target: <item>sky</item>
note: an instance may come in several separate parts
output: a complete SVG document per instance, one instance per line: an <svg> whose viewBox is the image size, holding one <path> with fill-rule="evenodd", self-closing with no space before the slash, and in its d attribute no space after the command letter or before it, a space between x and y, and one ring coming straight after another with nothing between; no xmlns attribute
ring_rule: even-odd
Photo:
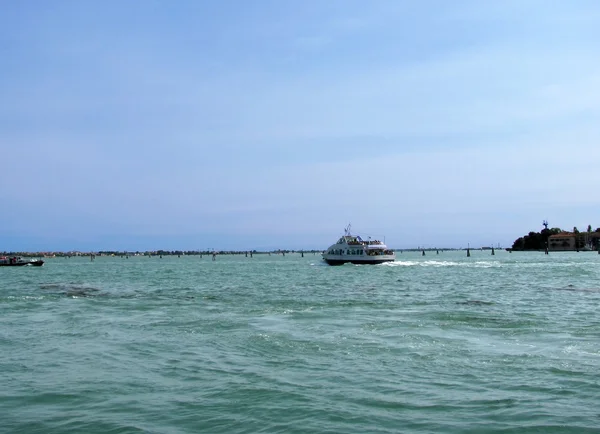
<svg viewBox="0 0 600 434"><path fill-rule="evenodd" d="M508 0L496 3L477 0L372 1L344 0L226 0L220 1L80 0L0 0L0 251L22 251L324 249L336 241L350 222L355 233L385 240L391 248L493 246L510 247L517 237L542 229L543 219L561 229L600 227L600 2L594 1Z"/></svg>

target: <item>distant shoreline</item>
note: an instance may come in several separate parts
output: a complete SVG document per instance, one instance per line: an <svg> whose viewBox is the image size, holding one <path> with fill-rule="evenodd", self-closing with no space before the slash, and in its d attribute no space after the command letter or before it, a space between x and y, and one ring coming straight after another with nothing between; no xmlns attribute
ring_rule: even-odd
<svg viewBox="0 0 600 434"><path fill-rule="evenodd" d="M0 257L4 256L8 257L15 256L30 258L61 258L84 257L150 257L175 256L179 257L184 256L201 256L224 255L236 256L271 255L303 254L310 255L322 254L323 250L267 250L263 251L253 250L215 250L207 251L143 251L115 251L83 252L78 251L70 252L20 252L16 251L4 252L0 252ZM433 252L438 253L442 253L448 251L465 251L469 250L473 252L480 251L491 252L492 248L446 248L442 249L430 248L411 248L409 249L391 249L397 253L418 253L422 252L429 253ZM538 253L544 253L545 249L528 249L524 250L507 248L494 248L495 251ZM598 253L596 250L582 250L550 250L549 253L589 252Z"/></svg>
<svg viewBox="0 0 600 434"><path fill-rule="evenodd" d="M201 256L217 254L220 255L253 255L318 254L322 253L325 250L319 249L286 249L264 250L223 250L216 249L212 250L195 251L173 250L131 251L113 251L109 250L91 251L50 251L38 252L10 251L0 252L0 256L44 257L88 257L92 256L96 257L141 256ZM398 253L409 252L434 252L439 253L447 251L486 251L491 252L492 247L468 248L420 248L407 248L403 249L399 248L391 249ZM511 252L511 248L493 248L497 251L503 250ZM543 252L543 250L512 250L515 251L520 251Z"/></svg>

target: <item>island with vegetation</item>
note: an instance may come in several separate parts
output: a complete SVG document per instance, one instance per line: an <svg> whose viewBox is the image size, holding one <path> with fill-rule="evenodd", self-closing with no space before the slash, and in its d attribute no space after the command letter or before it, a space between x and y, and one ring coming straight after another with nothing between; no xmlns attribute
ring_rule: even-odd
<svg viewBox="0 0 600 434"><path fill-rule="evenodd" d="M548 247L548 241L551 236L556 235L573 235L575 240L574 249L578 250L587 248L598 250L598 240L600 237L600 227L592 232L592 226L588 225L586 232L581 232L575 227L570 231L566 231L560 228L548 228L548 223L544 220L544 228L539 232L532 231L527 234L515 240L511 248L506 250L523 251L535 251L546 250ZM588 246L586 244L586 239L587 240Z"/></svg>

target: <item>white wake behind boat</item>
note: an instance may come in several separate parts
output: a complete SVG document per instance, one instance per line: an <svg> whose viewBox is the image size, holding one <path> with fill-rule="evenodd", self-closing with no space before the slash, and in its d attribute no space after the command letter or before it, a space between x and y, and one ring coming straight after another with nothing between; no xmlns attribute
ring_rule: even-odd
<svg viewBox="0 0 600 434"><path fill-rule="evenodd" d="M396 257L395 252L387 247L384 243L378 240L363 240L359 235L352 235L350 225L345 228L345 234L334 244L329 247L322 255L325 262L330 265L341 265L345 263L362 264L378 264L395 261Z"/></svg>

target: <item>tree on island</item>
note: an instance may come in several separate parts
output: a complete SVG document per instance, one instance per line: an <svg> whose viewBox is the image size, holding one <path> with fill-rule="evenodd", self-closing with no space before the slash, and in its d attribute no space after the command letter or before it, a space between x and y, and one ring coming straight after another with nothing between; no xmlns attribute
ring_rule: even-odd
<svg viewBox="0 0 600 434"><path fill-rule="evenodd" d="M529 232L529 234L519 238L513 243L512 250L542 250L547 247L547 243L549 236L557 234L564 232L559 228L545 228L539 232Z"/></svg>

